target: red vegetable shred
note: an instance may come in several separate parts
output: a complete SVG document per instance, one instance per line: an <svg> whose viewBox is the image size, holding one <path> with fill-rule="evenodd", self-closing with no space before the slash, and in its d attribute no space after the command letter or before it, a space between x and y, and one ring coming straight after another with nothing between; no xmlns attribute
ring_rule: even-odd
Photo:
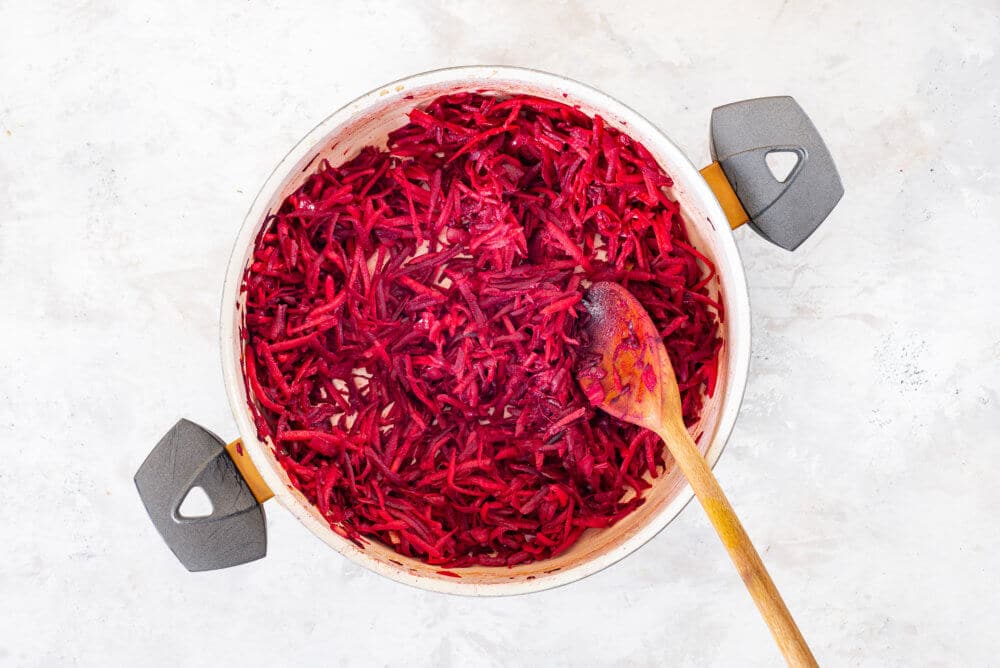
<svg viewBox="0 0 1000 668"><path fill-rule="evenodd" d="M666 193L672 181L641 143L564 103L524 96L501 98L462 92L442 97L409 113L409 123L389 134L386 148L367 147L340 167L323 161L266 221L245 275L245 377L261 437L271 437L288 476L340 534L356 542L375 539L404 554L448 569L472 565L509 566L555 556L570 548L585 530L610 526L643 503L643 492L669 464L655 435L594 410L573 377L582 351L583 290L594 280L616 281L629 289L648 310L664 338L680 386L686 423L698 421L704 396L715 390L721 307L707 292L716 270L689 242L677 204Z"/></svg>

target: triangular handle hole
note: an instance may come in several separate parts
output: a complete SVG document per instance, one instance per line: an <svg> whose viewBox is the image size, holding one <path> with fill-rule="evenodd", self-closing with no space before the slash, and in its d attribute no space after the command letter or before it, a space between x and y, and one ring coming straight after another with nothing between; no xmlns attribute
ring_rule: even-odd
<svg viewBox="0 0 1000 668"><path fill-rule="evenodd" d="M800 157L797 152L788 150L779 150L767 153L765 157L765 161L769 170L775 179L783 184L792 173L798 164Z"/></svg>
<svg viewBox="0 0 1000 668"><path fill-rule="evenodd" d="M210 516L213 512L214 508L212 503L208 495L203 488L199 486L194 486L187 494L178 509L178 514L184 519L196 519Z"/></svg>

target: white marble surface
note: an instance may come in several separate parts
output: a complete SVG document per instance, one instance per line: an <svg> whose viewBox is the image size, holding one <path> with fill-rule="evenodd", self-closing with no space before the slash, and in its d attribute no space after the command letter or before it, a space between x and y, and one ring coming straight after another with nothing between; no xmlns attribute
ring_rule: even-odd
<svg viewBox="0 0 1000 668"><path fill-rule="evenodd" d="M344 561L277 507L269 507L270 554L262 561L227 571L190 575L169 554L145 516L130 479L149 448L178 417L187 415L223 435L235 434L221 379L216 338L220 290L231 242L256 190L287 148L331 110L378 84L424 69L468 63L522 64L569 75L608 91L652 118L701 164L708 160L707 119L712 106L752 96L792 93L812 116L837 158L848 195L822 229L794 255L770 246L746 229L738 233L751 287L755 336L751 378L742 416L717 470L822 664L834 666L971 666L997 664L1000 484L1000 301L993 290L1000 278L1000 5L996 2L626 2L495 3L85 2L0 1L0 442L0 665L75 665L778 666L779 655L706 521L695 505L640 552L594 577L555 591L505 600L471 600L424 593L381 579Z"/></svg>

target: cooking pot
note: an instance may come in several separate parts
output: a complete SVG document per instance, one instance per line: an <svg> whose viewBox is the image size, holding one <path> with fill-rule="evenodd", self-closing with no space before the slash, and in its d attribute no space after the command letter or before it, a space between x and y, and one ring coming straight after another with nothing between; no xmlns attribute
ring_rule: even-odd
<svg viewBox="0 0 1000 668"><path fill-rule="evenodd" d="M732 230L745 222L776 245L792 251L819 226L844 192L832 158L808 117L791 97L769 97L733 103L712 110L710 129L714 162L700 171L664 133L635 111L594 88L560 76L527 69L477 66L437 70L409 77L369 92L323 120L286 155L265 183L246 216L231 257L223 291L220 334L225 386L241 438L229 444L190 421L180 420L154 448L134 478L151 519L171 549L190 571L210 570L244 563L266 555L266 529L262 503L273 496L312 532L350 560L389 578L427 590L470 595L505 595L537 591L572 582L607 567L640 547L665 527L691 499L693 493L676 467L654 481L644 504L610 528L588 530L569 550L554 558L512 567L467 567L447 573L374 541L360 546L336 533L316 508L292 484L272 452L272 442L258 438L243 377L241 336L246 302L240 288L255 240L271 212L308 177L311 167L323 159L338 165L367 145L384 145L389 132L407 122L407 111L446 93L471 90L500 95L527 94L562 101L595 115L644 144L675 182L669 193L679 202L693 246L713 260L719 273L709 290L724 303L718 385L693 432L702 434L699 445L710 466L717 462L736 420L747 379L750 351L750 315L746 280ZM212 504L210 515L187 517L179 509L191 489L202 487ZM769 166L772 153L794 158L794 166L780 180Z"/></svg>

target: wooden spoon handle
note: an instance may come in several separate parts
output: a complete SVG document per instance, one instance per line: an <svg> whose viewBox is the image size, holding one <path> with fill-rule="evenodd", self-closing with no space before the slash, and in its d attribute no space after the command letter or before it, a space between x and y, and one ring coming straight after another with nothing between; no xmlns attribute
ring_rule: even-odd
<svg viewBox="0 0 1000 668"><path fill-rule="evenodd" d="M678 426L667 425L659 432L708 515L759 610L770 629L782 654L790 666L817 666L816 661L749 537L707 463L682 423Z"/></svg>

